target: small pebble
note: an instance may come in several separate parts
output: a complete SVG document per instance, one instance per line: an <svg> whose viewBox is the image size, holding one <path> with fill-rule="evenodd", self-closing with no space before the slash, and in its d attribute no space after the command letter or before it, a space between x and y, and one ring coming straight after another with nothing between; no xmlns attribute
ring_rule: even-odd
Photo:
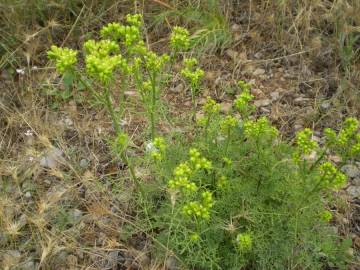
<svg viewBox="0 0 360 270"><path fill-rule="evenodd" d="M254 101L254 105L257 107L263 107L267 106L271 104L271 100L269 99L260 99L262 100L258 100Z"/></svg>
<svg viewBox="0 0 360 270"><path fill-rule="evenodd" d="M84 169L88 167L89 165L89 161L86 159L81 159L80 162L80 164L79 164L81 168L85 168Z"/></svg>
<svg viewBox="0 0 360 270"><path fill-rule="evenodd" d="M258 68L253 72L254 77L255 76L257 76L265 74L266 71L264 70L266 69Z"/></svg>
<svg viewBox="0 0 360 270"><path fill-rule="evenodd" d="M356 165L348 164L349 165L344 165L341 169L347 176L351 178L360 177L360 170Z"/></svg>
<svg viewBox="0 0 360 270"><path fill-rule="evenodd" d="M280 96L279 92L275 91L275 92L270 93L270 95L273 101L274 101L278 100Z"/></svg>

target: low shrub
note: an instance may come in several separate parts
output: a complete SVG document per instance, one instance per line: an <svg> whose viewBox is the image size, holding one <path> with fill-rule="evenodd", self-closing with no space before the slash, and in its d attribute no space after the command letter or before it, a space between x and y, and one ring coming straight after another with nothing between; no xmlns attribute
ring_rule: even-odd
<svg viewBox="0 0 360 270"><path fill-rule="evenodd" d="M331 266L345 269L348 258L349 241L340 239L329 223L336 208L335 200L338 190L346 185L346 176L337 168L360 155L360 138L357 119L348 118L339 132L329 129L325 129L325 140L318 143L314 140L311 129L305 129L297 134L294 143L282 139L277 129L264 117L256 119L252 114L254 110L249 84L242 81L238 83L241 93L234 102L232 111L226 115L220 114L220 105L210 98L204 104L202 117L193 117L187 127L192 136L185 136L181 133L159 134L156 130L161 93L172 73L171 63L182 58L184 63L181 73L188 84L195 113L198 108L196 100L201 87L202 69L195 67L197 60L186 56L185 51L189 49L189 33L184 29L177 27L170 38L171 57L166 54L160 56L146 48L141 31L143 21L139 15L127 15L127 25L112 23L101 29L101 41L90 40L84 43L85 68L77 67L77 52L64 48L52 47L48 57L55 61L57 70L73 83L80 83L107 109L114 125L116 137L112 146L128 166L132 178L138 186L136 225L153 240L152 253L156 258L166 260L171 258L187 269L324 269ZM121 97L127 87L135 87L148 117L151 143L146 144L146 154L135 158L136 162L132 164L126 154L130 139L119 124L124 110ZM134 172L137 166L148 167L151 172L151 181L143 182ZM327 158L336 155L342 160L336 165ZM118 88L118 79L122 82Z"/></svg>

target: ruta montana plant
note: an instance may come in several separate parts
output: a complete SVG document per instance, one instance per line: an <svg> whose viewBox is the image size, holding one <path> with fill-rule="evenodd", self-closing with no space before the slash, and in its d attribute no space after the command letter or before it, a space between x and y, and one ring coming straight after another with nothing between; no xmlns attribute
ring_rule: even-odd
<svg viewBox="0 0 360 270"><path fill-rule="evenodd" d="M79 52L68 48L60 48L53 45L48 53L48 58L55 62L56 71L64 76L65 80L86 89L97 103L106 109L111 119L116 135L111 144L113 148L128 165L132 178L137 181L135 176L134 169L126 155L126 148L130 144L128 136L121 126L122 119L125 111L125 92L132 88L136 89L145 110L149 125L151 140L161 148L156 130L156 126L159 119L159 112L161 92L166 82L169 58L167 54L159 55L148 49L144 41L142 30L143 26L142 16L137 14L126 16L124 24L113 22L103 27L100 31L100 40L93 39L86 41L83 45L84 68L77 65ZM185 28L175 27L170 38L170 46L173 53L189 50L189 33ZM153 157L161 161L161 150L153 153Z"/></svg>
<svg viewBox="0 0 360 270"><path fill-rule="evenodd" d="M88 89L97 102L106 108L112 120L116 133L122 133L120 125L124 110L125 102L125 93L129 88L133 87L137 90L146 111L150 128L151 139L156 138L156 124L158 120L158 111L161 92L167 77L167 65L169 58L168 54L159 55L148 49L143 39L143 35L142 31L143 23L141 15L136 14L132 15L127 15L125 19L126 24L122 24L114 22L103 27L100 31L101 40L89 40L84 43L84 55L85 69L76 66L78 52L67 48L60 48L53 45L48 53L48 58L55 61L57 71L61 74L68 76L70 74L74 81L78 81L82 86ZM173 52L185 51L189 48L188 31L180 27L175 27L170 39L170 46Z"/></svg>
<svg viewBox="0 0 360 270"><path fill-rule="evenodd" d="M191 94L191 98L193 106L193 117L195 118L196 111L197 105L197 101L196 97L200 90L201 82L201 81L204 76L204 71L196 66L199 62L194 58L185 58L183 62L185 67L181 70L181 74L189 86Z"/></svg>
<svg viewBox="0 0 360 270"><path fill-rule="evenodd" d="M346 185L346 176L327 157L334 151L344 153L342 162L347 162L353 155L358 136L357 122L350 118L345 120L344 127L338 133L327 130L328 144L320 145L312 139L312 130L305 129L297 134L295 144L282 140L277 129L264 117L256 119L249 116L252 110L250 88L247 83L239 83L243 91L233 105L240 115L233 114L221 115L219 105L210 97L203 106L204 116L198 119L194 135L191 139L179 136L162 151L161 158L149 162L154 179L143 187L149 192L147 197L148 213L139 216L139 224L145 224L143 230L153 232L152 237L156 238L152 252L157 258L175 256L184 269L308 269L320 270L330 266L345 269L349 258L346 251L349 246L349 240L343 240L334 232L329 224L334 215L327 210L332 205L337 191Z"/></svg>
<svg viewBox="0 0 360 270"><path fill-rule="evenodd" d="M355 160L359 155L360 144L359 123L355 118L347 118L339 132L327 128L324 132L326 139L324 144L314 142L311 129L305 129L297 133L294 144L282 139L278 131L265 116L257 118L251 115L254 110L250 85L243 81L237 82L241 92L234 102L233 111L225 115L220 113L220 105L209 97L203 107L203 116L190 124L191 135L173 130L170 135L157 133L161 95L171 72L169 63L170 58L167 54L159 55L149 49L144 42L142 33L143 23L141 15L126 15L125 24L113 23L106 25L100 32L101 39L85 41L82 54L70 49L53 46L48 54L60 74L73 77L73 83L83 86L99 104L108 111L116 133L111 146L126 164L140 191L139 196L134 196L135 214L129 226L133 233L141 231L149 239L151 257L168 262L168 257L175 259L178 268L191 269L305 269L320 270L330 268L345 269L349 258L346 252L350 245L348 240L340 238L329 225L334 215L327 209L332 209L338 191L346 185L347 179L340 169L342 165ZM127 155L130 138L120 124L126 107L124 92L135 88L145 110L149 125L151 142L146 145L145 155L129 159ZM197 59L185 57L181 73L191 92L194 119L197 108L197 97L202 87L201 82L205 72L198 67ZM185 52L189 47L187 30L177 27L170 36L171 56ZM147 181L141 182L136 175L134 164L144 165L150 172ZM77 54L84 56L84 68L78 66ZM341 159L339 164L332 162L329 155L338 155Z"/></svg>

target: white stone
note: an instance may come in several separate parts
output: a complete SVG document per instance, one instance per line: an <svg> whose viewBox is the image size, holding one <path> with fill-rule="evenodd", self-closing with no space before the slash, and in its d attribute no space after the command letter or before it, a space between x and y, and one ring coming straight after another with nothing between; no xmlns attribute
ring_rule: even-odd
<svg viewBox="0 0 360 270"><path fill-rule="evenodd" d="M265 69L259 68L257 68L253 73L254 76L257 76L265 74Z"/></svg>

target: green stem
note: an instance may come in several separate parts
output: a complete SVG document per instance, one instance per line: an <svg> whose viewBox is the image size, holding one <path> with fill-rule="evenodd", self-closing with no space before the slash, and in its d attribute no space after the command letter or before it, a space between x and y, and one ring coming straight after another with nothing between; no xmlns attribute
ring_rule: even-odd
<svg viewBox="0 0 360 270"><path fill-rule="evenodd" d="M96 98L104 103L109 113L113 123L116 133L116 135L119 135L122 131L120 126L117 120L116 114L113 107L111 100L110 93L110 86L105 90L105 94L103 97L96 93L90 84L84 80L80 75L78 78L81 83L87 88L88 88L91 92ZM134 167L126 155L124 151L120 152L120 157L123 161L128 166L131 178L138 188L143 197L145 198L145 193L138 178L136 176Z"/></svg>
<svg viewBox="0 0 360 270"><path fill-rule="evenodd" d="M312 195L317 191L320 191L319 187L320 187L324 178L324 176L322 176L319 180L314 187L308 194L305 198L308 198Z"/></svg>
<svg viewBox="0 0 360 270"><path fill-rule="evenodd" d="M227 156L229 144L230 144L231 136L231 128L228 128L227 133L227 139L225 147L225 156Z"/></svg>
<svg viewBox="0 0 360 270"><path fill-rule="evenodd" d="M123 110L123 108L125 108L125 93L126 90L128 85L127 80L128 79L124 78L121 82L121 84L119 92L119 111L122 116ZM122 102L124 103L123 105L122 105L121 101ZM126 76L122 76L124 77Z"/></svg>
<svg viewBox="0 0 360 270"><path fill-rule="evenodd" d="M126 155L124 151L123 150L120 154L120 157L123 161L128 166L131 178L136 185L140 192L143 198L145 198L145 193L141 184L140 180L136 177L135 170L133 165L130 161Z"/></svg>
<svg viewBox="0 0 360 270"><path fill-rule="evenodd" d="M150 116L151 130L151 139L154 140L155 136L155 117L156 101L156 74L154 73L150 76L152 92L151 95Z"/></svg>
<svg viewBox="0 0 360 270"><path fill-rule="evenodd" d="M317 160L312 164L308 172L309 173L311 173L323 159L325 157L326 153L326 148L321 154Z"/></svg>
<svg viewBox="0 0 360 270"><path fill-rule="evenodd" d="M208 135L208 130L210 123L210 118L211 114L209 114L206 121L205 128L205 140L207 143Z"/></svg>
<svg viewBox="0 0 360 270"><path fill-rule="evenodd" d="M91 93L97 100L102 101L102 97L93 89L92 85L82 78L81 75L78 75L78 79L80 83L81 82L88 90L90 90Z"/></svg>
<svg viewBox="0 0 360 270"><path fill-rule="evenodd" d="M193 121L196 121L196 106L197 108L196 99L196 91L195 87L192 86L191 89L192 104L193 106Z"/></svg>
<svg viewBox="0 0 360 270"><path fill-rule="evenodd" d="M116 134L119 135L122 131L117 118L116 115L111 99L110 92L110 85L105 91L104 99L105 105L109 113L113 123L115 130Z"/></svg>
<svg viewBox="0 0 360 270"><path fill-rule="evenodd" d="M257 136L255 144L256 148L257 156L257 162L260 163L260 152L259 139ZM257 186L257 191L259 191L262 181L262 176L258 179Z"/></svg>

